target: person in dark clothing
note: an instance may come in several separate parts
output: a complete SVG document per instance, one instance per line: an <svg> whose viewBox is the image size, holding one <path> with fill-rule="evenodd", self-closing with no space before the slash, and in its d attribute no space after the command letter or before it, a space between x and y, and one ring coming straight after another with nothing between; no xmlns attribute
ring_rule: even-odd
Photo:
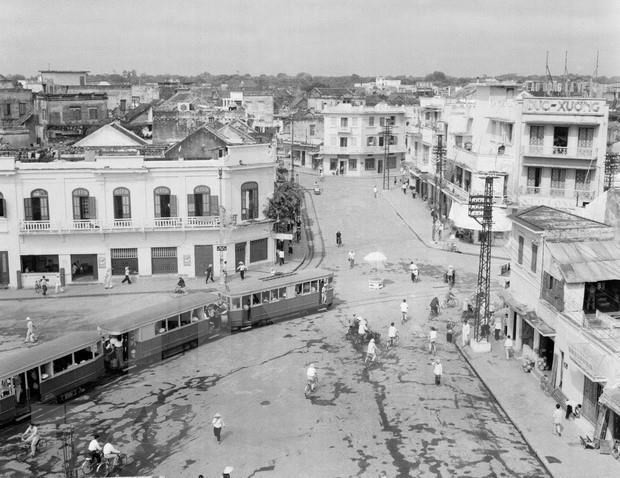
<svg viewBox="0 0 620 478"><path fill-rule="evenodd" d="M342 245L342 235L340 231L337 231L336 234L336 241L337 247L341 247Z"/></svg>
<svg viewBox="0 0 620 478"><path fill-rule="evenodd" d="M207 267L205 274L206 276L206 283L210 282L209 281L210 278L212 283L213 282L214 282L213 272L213 268L212 264L209 264Z"/></svg>

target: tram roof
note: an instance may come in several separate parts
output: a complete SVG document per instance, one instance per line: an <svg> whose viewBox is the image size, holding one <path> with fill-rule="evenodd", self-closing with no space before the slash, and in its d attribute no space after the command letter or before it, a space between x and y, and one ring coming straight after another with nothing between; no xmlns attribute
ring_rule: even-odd
<svg viewBox="0 0 620 478"><path fill-rule="evenodd" d="M113 335L118 335L176 314L216 302L218 299L217 293L202 291L190 292L186 295L182 295L178 297L172 297L167 301L160 304L148 306L143 309L121 315L111 318L101 325L100 330L105 333Z"/></svg>
<svg viewBox="0 0 620 478"><path fill-rule="evenodd" d="M95 331L80 331L76 332L72 332L47 342L43 342L17 350L4 352L0 361L0 377L9 377L64 356L73 352L87 347L96 343L100 338L99 334Z"/></svg>
<svg viewBox="0 0 620 478"><path fill-rule="evenodd" d="M261 277L251 277L241 281L236 281L229 283L229 289L223 294L227 296L248 294L259 291L273 289L301 282L320 279L333 274L332 272L322 269L305 269L296 272L272 275L268 275Z"/></svg>

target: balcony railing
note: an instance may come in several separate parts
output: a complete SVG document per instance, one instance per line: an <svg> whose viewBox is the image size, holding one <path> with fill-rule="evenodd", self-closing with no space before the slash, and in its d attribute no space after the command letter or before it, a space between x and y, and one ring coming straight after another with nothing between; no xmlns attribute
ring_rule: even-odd
<svg viewBox="0 0 620 478"><path fill-rule="evenodd" d="M90 231L94 229L100 229L100 224L98 220L94 219L90 219L88 220L73 220L71 224L71 229L74 231Z"/></svg>
<svg viewBox="0 0 620 478"><path fill-rule="evenodd" d="M191 228L204 227L213 227L211 228L219 227L220 221L218 216L195 216L186 218L186 226Z"/></svg>
<svg viewBox="0 0 620 478"><path fill-rule="evenodd" d="M46 232L51 230L51 225L50 221L22 221L20 225L20 230L23 232Z"/></svg>
<svg viewBox="0 0 620 478"><path fill-rule="evenodd" d="M132 229L136 227L134 223L133 219L129 218L125 219L114 219L112 226L113 229Z"/></svg>
<svg viewBox="0 0 620 478"><path fill-rule="evenodd" d="M165 218L154 218L153 223L153 227L156 228L173 229L177 229L182 228L183 222L182 218L178 217L167 217Z"/></svg>
<svg viewBox="0 0 620 478"><path fill-rule="evenodd" d="M578 200L584 200L588 201L593 200L595 196L595 192L591 190L560 188L542 187L528 186L520 186L520 194L525 195L537 195L541 197L547 197L566 198Z"/></svg>
<svg viewBox="0 0 620 478"><path fill-rule="evenodd" d="M523 154L531 156L560 157L567 157L589 159L596 157L596 148L579 146L575 148L571 148L559 146L535 145L530 144L525 146L524 149Z"/></svg>

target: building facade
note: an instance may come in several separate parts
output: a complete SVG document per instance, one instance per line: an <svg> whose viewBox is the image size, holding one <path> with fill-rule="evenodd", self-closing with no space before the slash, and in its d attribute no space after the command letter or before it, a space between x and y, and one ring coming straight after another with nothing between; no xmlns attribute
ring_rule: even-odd
<svg viewBox="0 0 620 478"><path fill-rule="evenodd" d="M125 266L138 275L181 274L191 277L204 275L208 264L213 264L216 275L224 268L232 274L239 260L251 264L274 260L273 221L264 217L263 210L273 190L275 156L270 144L232 144L209 130L219 153L212 156L203 151L204 141L186 140L182 147L162 155L148 155L148 149L99 145L94 156L73 157L71 161L32 162L24 163L8 156L0 158L0 257L3 271L0 282L11 287L31 287L41 275L51 278L62 275L67 283L102 281L108 267L116 275L123 274ZM99 137L97 141L117 132L117 126ZM130 138L134 135L128 132L122 138Z"/></svg>
<svg viewBox="0 0 620 478"><path fill-rule="evenodd" d="M324 127L321 167L325 173L353 176L375 176L391 170L394 175L401 167L401 163L405 158L405 130L406 124L404 108L389 106L382 103L374 107L356 106L347 103L323 109Z"/></svg>
<svg viewBox="0 0 620 478"><path fill-rule="evenodd" d="M535 372L547 374L554 391L557 400L571 400L582 405L583 416L591 422L597 437L620 439L620 400L615 406L616 388L620 381L620 244L614 237L615 231L613 227L557 209L545 206L535 206L514 214L511 245L511 269L510 286L505 296L510 312L504 331L514 338L515 347L523 356L535 358L540 363Z"/></svg>

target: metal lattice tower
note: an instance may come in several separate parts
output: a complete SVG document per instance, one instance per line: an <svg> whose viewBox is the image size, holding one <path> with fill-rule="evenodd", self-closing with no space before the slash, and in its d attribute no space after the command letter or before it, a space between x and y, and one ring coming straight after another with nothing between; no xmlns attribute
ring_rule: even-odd
<svg viewBox="0 0 620 478"><path fill-rule="evenodd" d="M383 176L383 189L390 189L389 164L388 165L389 157L389 151L390 139L392 134L391 121L389 117L385 117L384 122L384 128L382 132L382 135L384 139L384 153Z"/></svg>
<svg viewBox="0 0 620 478"><path fill-rule="evenodd" d="M620 169L620 154L616 153L606 153L604 177L605 177L604 184L604 191L612 188L615 181L615 177L617 173Z"/></svg>
<svg viewBox="0 0 620 478"><path fill-rule="evenodd" d="M490 289L490 278L492 231L493 180L496 176L487 175L485 178L485 191L484 195L470 195L468 212L469 216L476 220L482 227L480 246L478 277L476 290L473 331L474 340L478 341L488 336L490 329L490 315L489 311Z"/></svg>
<svg viewBox="0 0 620 478"><path fill-rule="evenodd" d="M435 146L433 146L433 152L436 168L435 183L434 206L437 210L439 217L442 217L443 212L442 209L440 192L443 185L443 176L446 154L446 148L443 141L443 133L439 133L437 136L437 142Z"/></svg>

